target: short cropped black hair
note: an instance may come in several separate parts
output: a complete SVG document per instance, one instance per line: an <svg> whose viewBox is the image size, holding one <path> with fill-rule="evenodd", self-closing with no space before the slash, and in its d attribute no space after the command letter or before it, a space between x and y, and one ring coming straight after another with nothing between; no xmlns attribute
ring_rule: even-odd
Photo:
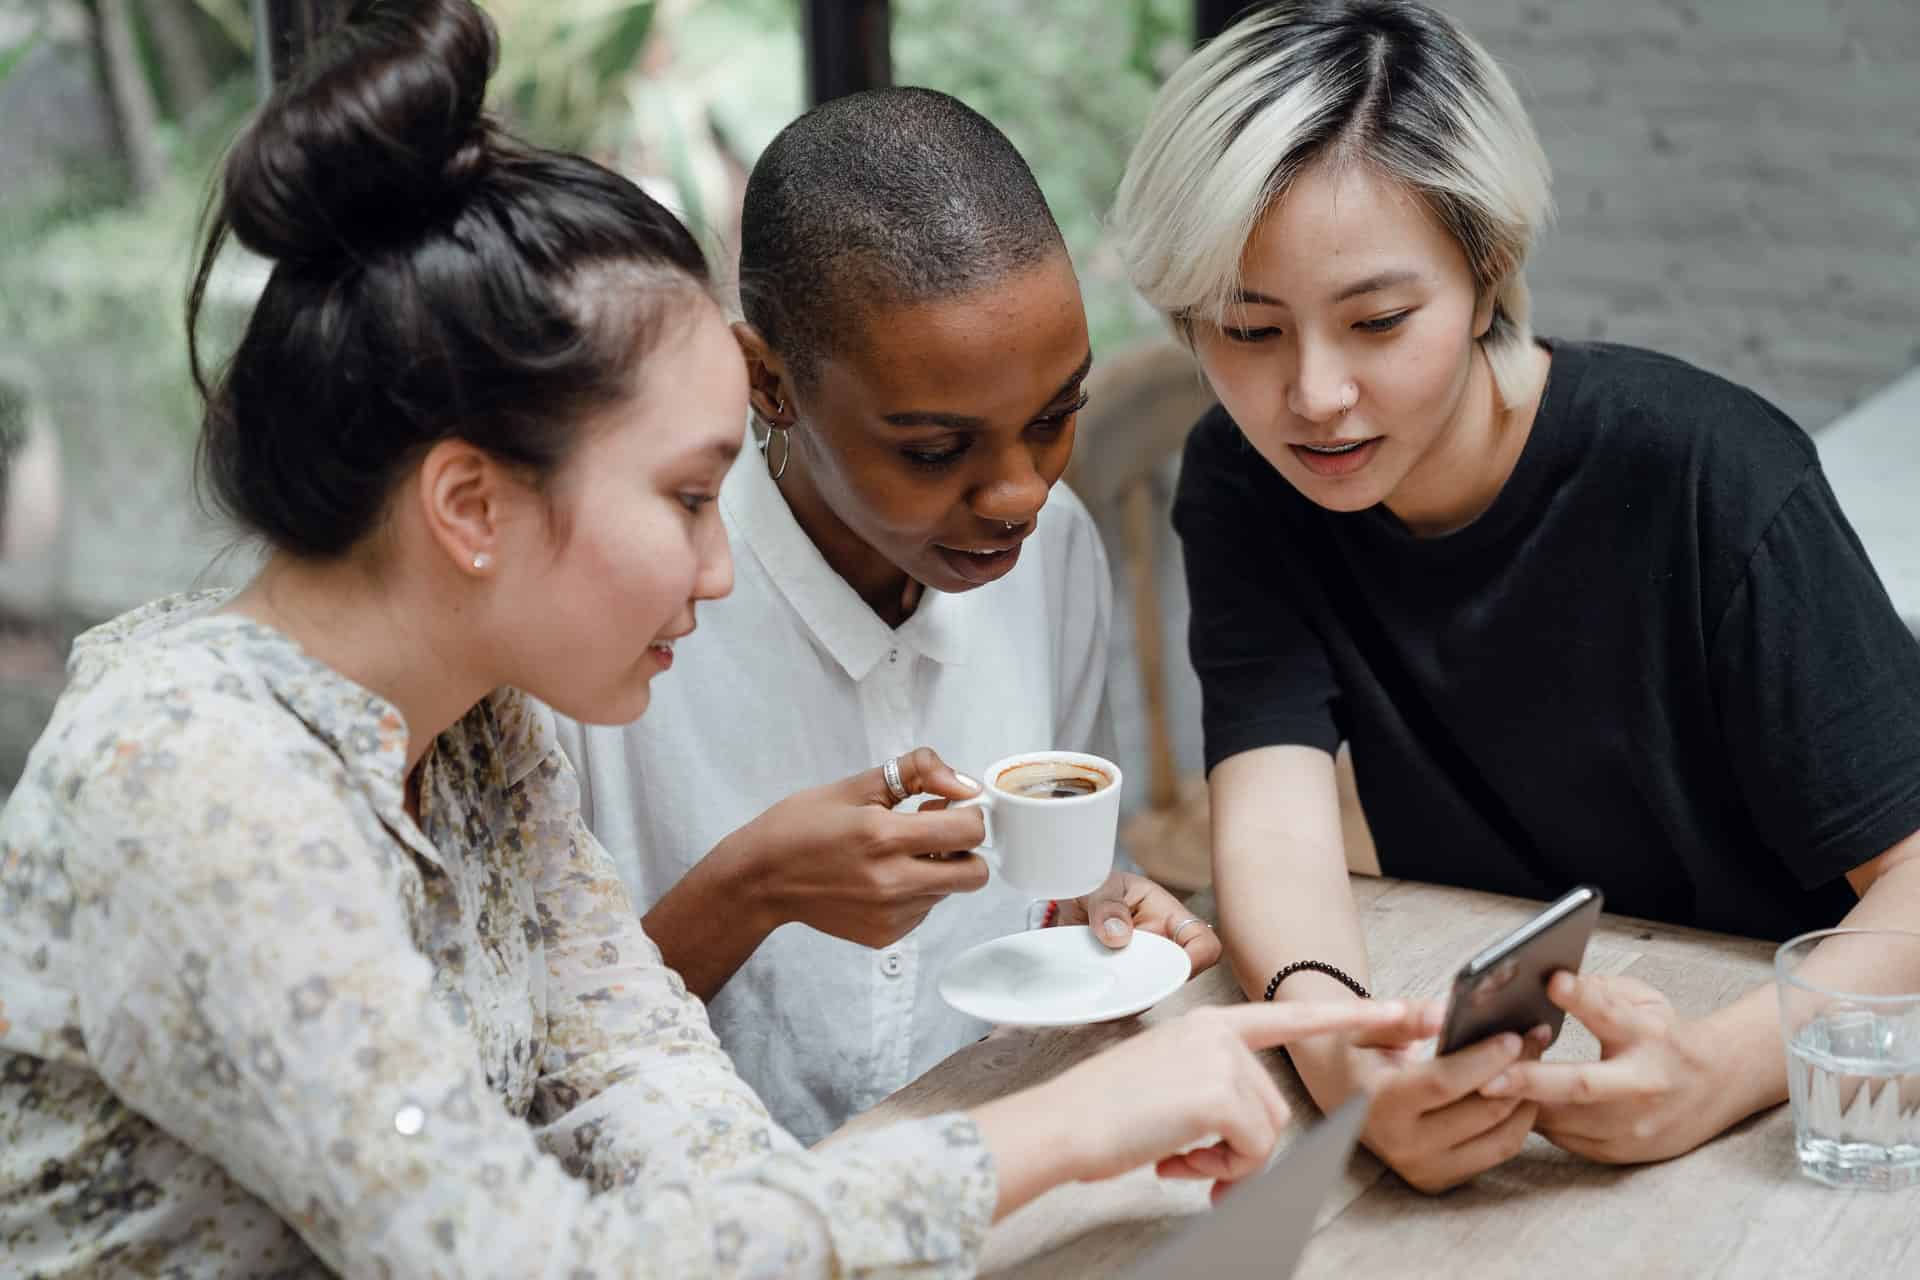
<svg viewBox="0 0 1920 1280"><path fill-rule="evenodd" d="M1064 250L1064 242L1032 172L1013 145L990 121L952 96L923 88L900 87L868 91L832 100L800 116L772 141L752 170L744 198L740 265L743 313L801 380L807 381L860 317L873 308L941 299L973 292Z"/></svg>

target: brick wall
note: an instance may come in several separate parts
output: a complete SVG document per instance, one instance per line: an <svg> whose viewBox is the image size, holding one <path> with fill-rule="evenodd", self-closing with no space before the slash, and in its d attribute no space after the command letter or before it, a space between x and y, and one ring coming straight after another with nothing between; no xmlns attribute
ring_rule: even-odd
<svg viewBox="0 0 1920 1280"><path fill-rule="evenodd" d="M1680 355L1760 390L1815 430L1920 360L1920 0L1440 0L1508 68L1535 119L1556 174L1557 225L1539 248L1532 273L1541 332L1642 344Z"/></svg>

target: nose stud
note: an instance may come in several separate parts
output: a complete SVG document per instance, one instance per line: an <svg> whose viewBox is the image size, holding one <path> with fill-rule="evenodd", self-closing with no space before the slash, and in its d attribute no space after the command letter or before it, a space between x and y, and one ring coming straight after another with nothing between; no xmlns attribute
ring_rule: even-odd
<svg viewBox="0 0 1920 1280"><path fill-rule="evenodd" d="M1345 412L1352 409L1357 402L1358 390L1351 382L1343 388L1341 410Z"/></svg>

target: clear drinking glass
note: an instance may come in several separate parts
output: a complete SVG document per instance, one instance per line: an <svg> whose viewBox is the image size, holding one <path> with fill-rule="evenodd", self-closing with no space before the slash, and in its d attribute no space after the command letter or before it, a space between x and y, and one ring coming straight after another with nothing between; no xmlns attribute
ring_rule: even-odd
<svg viewBox="0 0 1920 1280"><path fill-rule="evenodd" d="M1785 942L1776 952L1775 967L1798 1161L1803 1174L1831 1186L1888 1190L1920 1184L1920 933L1892 930L1831 929L1805 934Z"/></svg>

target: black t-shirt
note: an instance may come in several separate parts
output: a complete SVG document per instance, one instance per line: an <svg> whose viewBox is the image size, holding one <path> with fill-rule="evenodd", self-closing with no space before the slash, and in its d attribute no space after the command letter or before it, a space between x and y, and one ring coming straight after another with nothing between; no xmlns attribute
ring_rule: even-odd
<svg viewBox="0 0 1920 1280"><path fill-rule="evenodd" d="M1360 798L1387 874L1543 899L1586 881L1602 887L1612 911L1770 939L1836 923L1855 899L1843 875L1920 829L1920 647L1897 615L1830 491L1808 437L1759 396L1679 361L1626 347L1554 342L1548 383L1530 436L1502 493L1474 523L1444 537L1416 538L1385 507L1335 514L1310 503L1254 451L1222 408L1201 419L1188 441L1173 520L1182 535L1192 603L1191 654L1202 683L1207 766L1262 745L1352 743Z"/></svg>

